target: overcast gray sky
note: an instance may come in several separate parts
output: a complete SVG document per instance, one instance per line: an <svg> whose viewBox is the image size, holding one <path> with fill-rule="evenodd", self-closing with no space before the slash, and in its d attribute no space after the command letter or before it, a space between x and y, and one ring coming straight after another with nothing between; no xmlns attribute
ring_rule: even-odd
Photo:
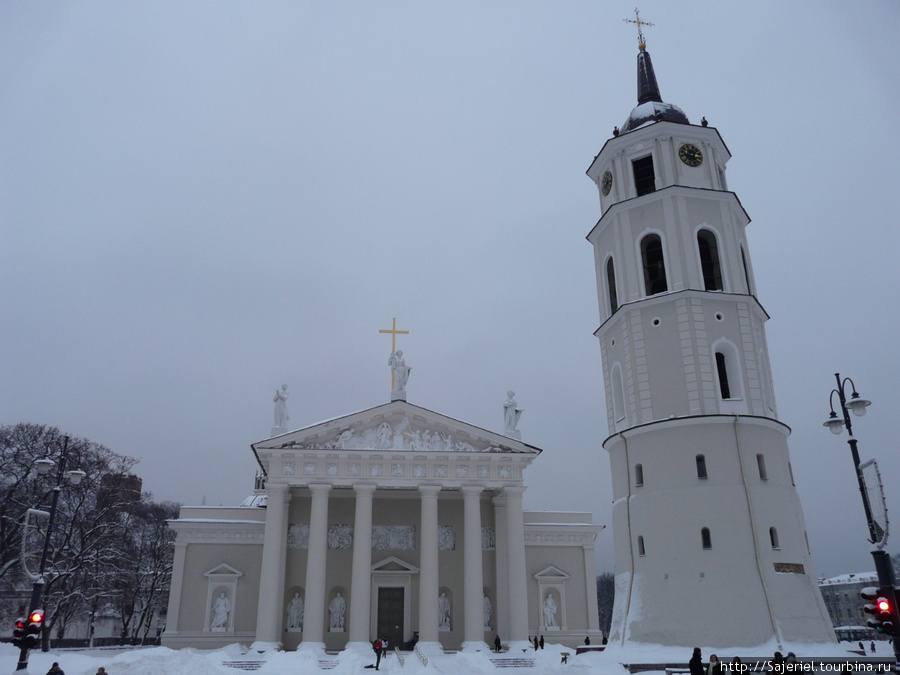
<svg viewBox="0 0 900 675"><path fill-rule="evenodd" d="M289 383L292 427L388 402L390 337L378 334L396 315L411 375L408 401L499 432L505 390L517 391L524 440L546 450L527 473L527 508L593 511L596 521L609 524L611 494L599 344L592 335L599 322L591 247L583 238L600 216L596 188L583 171L635 104L635 36L632 0L558 2L2 2L0 19L0 423L48 423L141 459L138 471L155 497L190 503L235 504L251 492L255 467L248 444L269 435L275 387ZM753 220L748 231L759 297L770 316L768 338L781 418L792 427L791 452L818 575L871 569L864 519L846 444L823 429L835 370L852 377L874 405L856 425L862 456L879 458L900 527L898 419L897 287L900 81L895 50L900 8L896 2L663 2L641 2L642 17L656 24L645 31L664 99L681 106L694 124L705 115L733 152L727 178ZM613 569L612 536L599 537L598 569Z"/></svg>

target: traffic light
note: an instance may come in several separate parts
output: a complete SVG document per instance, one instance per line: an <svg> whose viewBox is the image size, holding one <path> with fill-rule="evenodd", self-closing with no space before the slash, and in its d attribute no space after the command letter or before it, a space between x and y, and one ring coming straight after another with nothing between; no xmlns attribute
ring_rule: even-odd
<svg viewBox="0 0 900 675"><path fill-rule="evenodd" d="M898 619L897 609L894 602L894 591L891 587L883 588L867 587L861 590L861 596L866 602L863 611L871 617L867 619L867 625L878 632L894 636L900 623Z"/></svg>
<svg viewBox="0 0 900 675"><path fill-rule="evenodd" d="M28 619L28 624L26 628L26 635L24 639L24 647L30 649L37 647L40 643L44 617L43 610L37 609L30 613Z"/></svg>
<svg viewBox="0 0 900 675"><path fill-rule="evenodd" d="M24 640L26 633L26 623L24 618L18 618L15 623L13 634L13 646L21 648L24 644Z"/></svg>

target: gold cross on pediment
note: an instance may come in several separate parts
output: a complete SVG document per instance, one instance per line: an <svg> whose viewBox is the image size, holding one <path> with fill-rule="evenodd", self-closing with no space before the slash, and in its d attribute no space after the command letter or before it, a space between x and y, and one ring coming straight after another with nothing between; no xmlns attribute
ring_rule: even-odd
<svg viewBox="0 0 900 675"><path fill-rule="evenodd" d="M392 329L380 329L378 333L392 334L392 353L396 351L396 335L401 334L409 334L409 330L398 330L396 327L396 319L394 316L393 320ZM394 374L392 369L392 382L391 386L393 391L394 385Z"/></svg>

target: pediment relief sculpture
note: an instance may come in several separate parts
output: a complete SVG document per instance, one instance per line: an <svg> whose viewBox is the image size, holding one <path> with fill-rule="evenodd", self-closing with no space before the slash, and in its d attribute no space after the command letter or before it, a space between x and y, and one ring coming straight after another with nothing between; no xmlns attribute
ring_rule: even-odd
<svg viewBox="0 0 900 675"><path fill-rule="evenodd" d="M446 452L473 453L508 452L510 450L495 446L484 440L469 436L462 437L450 430L435 429L411 424L407 418L391 422L385 421L369 426L335 429L330 436L323 439L320 437L313 441L294 443L290 447L298 449L373 450L381 451L392 450L402 450L420 452Z"/></svg>

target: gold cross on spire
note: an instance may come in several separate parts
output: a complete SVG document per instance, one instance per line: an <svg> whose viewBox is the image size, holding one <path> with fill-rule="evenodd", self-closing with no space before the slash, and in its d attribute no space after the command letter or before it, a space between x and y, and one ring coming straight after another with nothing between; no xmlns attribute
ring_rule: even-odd
<svg viewBox="0 0 900 675"><path fill-rule="evenodd" d="M409 334L409 330L398 330L396 327L396 319L394 316L393 320L392 329L380 329L379 332L380 333L392 334L392 353L396 351L396 334ZM394 387L394 373L392 369L392 392Z"/></svg>
<svg viewBox="0 0 900 675"><path fill-rule="evenodd" d="M646 47L645 39L642 30L642 26L652 27L654 24L640 19L638 8L635 8L635 20L627 19L628 18L622 20L626 22L636 24L638 28L638 34L639 48L641 51L645 51Z"/></svg>

